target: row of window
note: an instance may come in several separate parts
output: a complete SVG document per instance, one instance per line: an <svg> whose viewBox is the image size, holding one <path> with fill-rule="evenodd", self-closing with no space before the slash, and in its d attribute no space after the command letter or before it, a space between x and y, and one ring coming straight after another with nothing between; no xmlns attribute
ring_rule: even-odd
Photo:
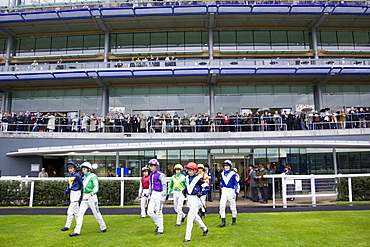
<svg viewBox="0 0 370 247"><path fill-rule="evenodd" d="M163 113L174 109L180 113L195 114L208 112L210 108L209 103L209 88L205 86L155 86L151 87L127 87L110 88L109 93L109 109L121 111L125 113L139 113L150 110ZM245 108L252 109L257 109L261 107L301 109L301 105L314 105L313 88L309 85L227 85L222 86L215 86L215 111L225 113L240 111ZM77 110L81 112L101 114L101 89L68 89L64 90L48 90L14 91L12 95L11 109L17 112L34 111L48 111ZM348 106L367 106L370 101L370 85L322 85L323 106L336 110Z"/></svg>
<svg viewBox="0 0 370 247"><path fill-rule="evenodd" d="M192 149L190 150L163 150L137 151L133 151L128 155L120 155L118 167L116 165L116 158L112 153L112 156L67 156L65 160L72 160L81 164L84 160L88 160L92 163L97 165L98 169L95 172L100 176L107 176L109 171L115 174L116 168L129 168L132 176L141 176L140 172L141 168L147 164L148 160L156 156L160 162L160 168L167 176L171 176L173 172L173 166L179 163L184 165L190 161L194 161L198 163L207 163L207 149L201 149L197 150ZM292 166L295 173L303 175L308 174L334 174L334 170L333 155L330 151L317 153L317 149L303 148L262 148L254 150L255 155L255 164L265 164L270 163L278 169L282 169L282 166L288 163ZM338 172L343 173L355 173L368 172L370 168L370 152L350 152L340 152L337 154L338 158ZM238 169L240 175L244 177L243 170L246 168L239 164L245 161L242 157L231 159ZM221 169L221 164L224 159L215 159L211 168L215 170ZM244 149L236 149L240 156L250 153L250 150ZM221 149L222 154L227 154L229 149Z"/></svg>
<svg viewBox="0 0 370 247"><path fill-rule="evenodd" d="M172 31L170 32L147 32L125 33L112 33L110 36L110 52L116 52L154 51L189 50L208 50L208 31ZM234 49L310 49L310 36L309 31L271 30L237 30L235 31L214 31L213 36L214 50ZM14 41L14 51L12 55L20 56L29 55L43 55L85 53L95 53L104 52L104 34L88 34L84 35L54 36L38 37L16 38ZM318 31L317 35L318 49L370 49L370 31ZM0 41L0 55L5 56L6 50L6 38Z"/></svg>

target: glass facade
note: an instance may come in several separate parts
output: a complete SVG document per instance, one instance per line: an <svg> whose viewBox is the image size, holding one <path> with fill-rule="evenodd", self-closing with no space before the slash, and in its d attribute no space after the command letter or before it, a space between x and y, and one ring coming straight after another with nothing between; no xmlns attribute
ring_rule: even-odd
<svg viewBox="0 0 370 247"><path fill-rule="evenodd" d="M41 55L64 54L89 53L98 53L104 51L104 34L90 34L86 35L78 35L54 36L28 37L18 38L14 41L16 49L16 56L35 55Z"/></svg>
<svg viewBox="0 0 370 247"><path fill-rule="evenodd" d="M210 111L209 87L205 86L154 86L150 87L130 87L110 88L109 93L109 109L120 109L127 114L137 114L142 112L153 115L168 112L178 112L180 116L200 113L205 113ZM282 109L287 108L295 109L295 105L314 105L312 85L220 85L215 87L215 111L223 113L240 112L244 109L257 109L263 107ZM12 110L19 111L45 111L78 110L82 113L101 113L101 89L66 89L59 90L14 91L12 95ZM322 85L323 105L334 110L345 107L369 107L370 97L370 85Z"/></svg>
<svg viewBox="0 0 370 247"><path fill-rule="evenodd" d="M370 31L347 31L318 31L318 41L317 41L319 49L361 49L370 50Z"/></svg>
<svg viewBox="0 0 370 247"><path fill-rule="evenodd" d="M312 87L307 85L236 85L234 86L215 86L215 92L216 112L228 113L237 111L241 112L241 109L246 108L259 108L263 107L276 108L295 108L294 106L299 104L308 105L314 104Z"/></svg>
<svg viewBox="0 0 370 247"><path fill-rule="evenodd" d="M169 51L174 50L178 51L193 50L208 50L208 32L202 31L172 31L170 32L149 32L127 33L115 33L111 34L111 52L132 52L139 51L143 52L148 51Z"/></svg>
<svg viewBox="0 0 370 247"><path fill-rule="evenodd" d="M12 94L12 109L18 112L33 111L40 111L44 112L53 111L51 112L60 111L78 111L81 113L88 113L90 114L94 112L97 113L101 112L101 89L66 89L64 90L46 90L24 91L14 91Z"/></svg>
<svg viewBox="0 0 370 247"><path fill-rule="evenodd" d="M369 107L370 103L370 85L322 85L323 99L323 105L330 107L333 110L342 109L346 109L346 107Z"/></svg>
<svg viewBox="0 0 370 247"><path fill-rule="evenodd" d="M252 150L237 149L219 149L209 150L209 153L219 158L212 160L215 170L221 169L223 160L230 159L241 175L244 169L243 164L245 161L245 155L249 155L253 150L254 158L254 164L265 164L270 163L277 173L284 172L284 165L290 165L295 173L300 175L315 174L334 174L334 170L333 154L331 149L315 148L259 148ZM160 169L168 176L172 176L173 172L173 166L179 163L184 166L189 162L208 164L208 150L204 149L190 149L180 150L177 149L173 150L159 150L119 152L118 161L118 166L116 153L104 155L70 156L65 157L66 162L72 160L79 163L87 160L99 168L93 171L100 176L107 176L109 172L116 174L116 168L128 168L128 176L141 176L140 171L142 167L146 166L148 161L152 158L157 158L160 163ZM370 152L361 152L349 149L343 149L337 152L337 163L338 173L366 173L370 171ZM234 158L235 154L239 154ZM244 163L248 166L248 162Z"/></svg>
<svg viewBox="0 0 370 247"><path fill-rule="evenodd" d="M308 31L268 30L233 30L229 31L214 31L213 34L214 45L214 49L259 49L310 49L309 36Z"/></svg>

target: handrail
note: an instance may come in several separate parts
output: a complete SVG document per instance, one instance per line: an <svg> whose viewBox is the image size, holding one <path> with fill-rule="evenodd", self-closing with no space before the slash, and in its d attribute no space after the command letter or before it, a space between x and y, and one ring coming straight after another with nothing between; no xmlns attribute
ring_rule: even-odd
<svg viewBox="0 0 370 247"><path fill-rule="evenodd" d="M283 174L269 175L264 175L265 178L271 178L273 187L272 189L273 203L273 208L277 207L276 206L275 189L275 184L274 179L282 179L282 187L283 207L287 209L287 198L302 197L312 197L312 206L315 207L316 205L316 197L331 196L337 196L337 192L329 194L316 194L316 188L315 184L317 179L326 179L330 178L334 179L343 178L348 178L349 196L349 202L353 202L352 193L352 178L359 177L370 177L370 172L365 174L347 174L325 175L287 175ZM4 176L0 177L0 181L10 181L31 182L30 191L29 207L33 207L34 183L36 181L65 181L69 178L65 177L50 177L46 178L32 177L20 177ZM311 186L311 194L307 195L287 195L287 179L296 180L309 179ZM121 181L121 191L120 196L121 202L121 206L125 205L123 199L124 197L124 181L138 181L142 178L138 177L99 177L99 180ZM171 177L166 177L167 181L169 181Z"/></svg>
<svg viewBox="0 0 370 247"><path fill-rule="evenodd" d="M333 179L344 178L348 178L349 196L349 202L353 202L352 189L352 178L359 177L370 177L370 173L362 174L346 174L324 175L313 175L315 174L307 175L288 175L284 174L272 175L264 175L264 178L272 179L272 189L273 207L275 208L276 204L275 185L275 179L281 179L283 206L285 208L287 208L287 198L304 197L311 197L312 201L312 206L315 207L316 205L316 197L337 196L339 192L332 193L316 194L316 181L319 179L326 179L330 178ZM296 194L287 195L287 188L288 180L290 180L289 184L295 184L296 180L300 181L304 179L310 180L310 193L306 195L294 193Z"/></svg>
<svg viewBox="0 0 370 247"><path fill-rule="evenodd" d="M133 61L99 62L91 62L57 63L38 63L37 65L27 64L19 64L4 66L0 66L0 72L4 73L9 72L13 73L28 72L44 72L53 71L57 72L81 70L91 70L92 67L98 70L106 69L113 70L140 70L164 68L176 68L180 67L189 68L209 68L211 65L219 68L234 68L245 67L262 68L266 67L287 68L313 68L317 69L318 66L328 68L354 67L355 68L359 67L368 68L370 65L370 58L360 59L347 58L337 59L326 58L324 59L298 58L294 59L287 59L276 57L277 58L261 59L251 59L247 58L235 59L216 59L212 60L206 59L199 59L181 60L177 59L168 61L163 60L155 61ZM142 58L145 56L139 56Z"/></svg>
<svg viewBox="0 0 370 247"><path fill-rule="evenodd" d="M32 4L16 5L14 1L8 6L0 6L0 12L5 13L40 11L45 11L56 10L54 11L69 9L79 9L102 8L116 7L159 6L168 6L168 1L149 1L135 0L131 1L119 0L93 1L67 2L55 2L55 0L49 0L43 1L39 0L37 1L33 1ZM185 5L220 5L218 4L227 5L236 5L234 4L243 5L293 5L322 5L324 4L353 5L353 0L333 0L335 1L326 0L322 1L318 4L314 1L308 0L299 1L293 0L275 0L271 1L257 0L248 1L238 0L224 0L220 1L216 0L195 0L191 1L183 0L170 0L170 5L178 6ZM369 0L360 0L355 2L358 5L369 5Z"/></svg>

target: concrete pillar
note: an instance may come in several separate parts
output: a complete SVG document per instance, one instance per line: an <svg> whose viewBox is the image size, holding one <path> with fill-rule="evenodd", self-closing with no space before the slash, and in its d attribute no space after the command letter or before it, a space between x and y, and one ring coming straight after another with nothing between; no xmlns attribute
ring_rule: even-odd
<svg viewBox="0 0 370 247"><path fill-rule="evenodd" d="M104 117L108 113L109 97L109 90L107 86L103 86L102 89L102 104L101 108L102 113L101 113Z"/></svg>
<svg viewBox="0 0 370 247"><path fill-rule="evenodd" d="M323 108L322 97L322 84L320 83L316 83L316 85L312 87L314 88L313 92L315 107L316 110L319 110Z"/></svg>
<svg viewBox="0 0 370 247"><path fill-rule="evenodd" d="M312 48L314 52L314 59L319 59L318 53L317 40L317 35L316 30L315 28L311 28L311 36L312 44Z"/></svg>
<svg viewBox="0 0 370 247"><path fill-rule="evenodd" d="M2 94L1 109L4 111L6 111L6 106L7 94L7 90L3 90Z"/></svg>
<svg viewBox="0 0 370 247"><path fill-rule="evenodd" d="M105 31L104 47L104 62L108 62L108 55L110 51L110 33L109 31Z"/></svg>

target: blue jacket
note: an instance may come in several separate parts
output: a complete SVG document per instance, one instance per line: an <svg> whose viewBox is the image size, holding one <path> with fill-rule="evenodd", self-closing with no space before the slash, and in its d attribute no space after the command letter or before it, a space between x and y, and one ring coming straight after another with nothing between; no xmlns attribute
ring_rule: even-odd
<svg viewBox="0 0 370 247"><path fill-rule="evenodd" d="M184 195L186 192L186 195L196 195L200 192L202 195L206 195L210 188L210 187L207 183L206 184L202 178L196 175L191 176L187 175L189 176L186 176L186 187L184 190ZM192 181L195 179L198 179L194 186L194 184L192 184Z"/></svg>
<svg viewBox="0 0 370 247"><path fill-rule="evenodd" d="M77 191L77 190L81 190L83 186L83 180L81 176L78 172L77 172L73 174L69 174L68 178L68 182L67 187L64 193L66 194L70 192L70 190Z"/></svg>
<svg viewBox="0 0 370 247"><path fill-rule="evenodd" d="M240 189L238 176L237 175L236 173L230 170L226 171L223 171L220 175L220 188L225 188L223 187L229 188L233 188L235 192L235 194L239 194Z"/></svg>

